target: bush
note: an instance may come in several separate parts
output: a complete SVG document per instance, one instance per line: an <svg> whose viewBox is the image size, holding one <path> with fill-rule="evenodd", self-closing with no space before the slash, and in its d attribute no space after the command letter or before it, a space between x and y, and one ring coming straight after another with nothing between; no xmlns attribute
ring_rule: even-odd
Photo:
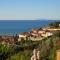
<svg viewBox="0 0 60 60"><path fill-rule="evenodd" d="M0 45L0 60L6 60L6 58L7 58L11 55L13 54L14 49L11 47L5 46L1 44Z"/></svg>

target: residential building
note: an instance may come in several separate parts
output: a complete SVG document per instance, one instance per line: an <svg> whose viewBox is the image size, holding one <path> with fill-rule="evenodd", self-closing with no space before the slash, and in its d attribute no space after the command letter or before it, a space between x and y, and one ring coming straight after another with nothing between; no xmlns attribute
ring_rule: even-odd
<svg viewBox="0 0 60 60"><path fill-rule="evenodd" d="M18 42L22 40L26 40L27 35L26 37L26 35L19 34Z"/></svg>

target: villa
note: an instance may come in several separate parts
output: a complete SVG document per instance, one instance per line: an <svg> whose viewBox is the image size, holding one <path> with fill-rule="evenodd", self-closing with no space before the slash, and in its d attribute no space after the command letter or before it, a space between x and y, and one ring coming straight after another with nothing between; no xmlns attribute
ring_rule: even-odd
<svg viewBox="0 0 60 60"><path fill-rule="evenodd" d="M21 34L19 34L19 36L18 41L25 40L29 40L30 34L30 32L25 32Z"/></svg>
<svg viewBox="0 0 60 60"><path fill-rule="evenodd" d="M37 41L41 40L45 37L48 37L53 35L53 33L52 32L48 30L38 29L31 29L33 30L29 32L25 32L21 34L19 34L18 42L19 41L24 40L28 40Z"/></svg>
<svg viewBox="0 0 60 60"><path fill-rule="evenodd" d="M19 35L18 41L25 40L26 40L26 37L28 36L20 34Z"/></svg>

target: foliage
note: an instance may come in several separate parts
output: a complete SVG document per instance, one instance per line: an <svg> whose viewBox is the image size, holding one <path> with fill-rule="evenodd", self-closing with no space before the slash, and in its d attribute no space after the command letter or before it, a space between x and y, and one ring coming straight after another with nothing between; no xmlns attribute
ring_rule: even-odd
<svg viewBox="0 0 60 60"><path fill-rule="evenodd" d="M31 55L30 57L31 51L23 51L25 52L22 51L18 53L13 56L11 56L10 60L30 60L30 59Z"/></svg>
<svg viewBox="0 0 60 60"><path fill-rule="evenodd" d="M27 41L17 42L16 45L18 45L13 47L9 46L6 45L6 46L0 44L0 60L6 60L4 59L8 58L8 60L30 60L30 58L32 55L33 49L38 48L40 48L41 55L41 59L44 60L49 60L47 59L54 60L55 60L56 53L55 55L57 49L60 49L60 45L58 45L57 46L56 41L60 39L60 37L55 35L54 36L45 38L43 40L39 41L30 41L32 40ZM13 52L14 52L14 53L13 54Z"/></svg>
<svg viewBox="0 0 60 60"><path fill-rule="evenodd" d="M0 60L4 60L9 57L12 52L13 54L14 49L11 47L0 44Z"/></svg>
<svg viewBox="0 0 60 60"><path fill-rule="evenodd" d="M53 22L55 23L50 23L49 26L54 26L52 27L58 28L60 23L60 22Z"/></svg>

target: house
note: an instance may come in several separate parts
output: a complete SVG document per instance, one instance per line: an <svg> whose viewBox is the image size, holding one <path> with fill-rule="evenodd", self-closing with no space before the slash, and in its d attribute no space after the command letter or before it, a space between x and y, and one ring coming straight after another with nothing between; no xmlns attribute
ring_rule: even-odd
<svg viewBox="0 0 60 60"><path fill-rule="evenodd" d="M47 30L46 29L45 33L41 34L41 36L46 37L52 36L53 34L51 31Z"/></svg>
<svg viewBox="0 0 60 60"><path fill-rule="evenodd" d="M50 28L46 30L53 31L58 31L59 30L60 32L60 28Z"/></svg>
<svg viewBox="0 0 60 60"><path fill-rule="evenodd" d="M19 34L19 36L18 41L25 40L29 40L30 34L30 32L25 32L21 34Z"/></svg>
<svg viewBox="0 0 60 60"><path fill-rule="evenodd" d="M26 35L19 34L18 42L22 40L26 40L27 35L26 37Z"/></svg>
<svg viewBox="0 0 60 60"><path fill-rule="evenodd" d="M60 23L59 26L60 28Z"/></svg>
<svg viewBox="0 0 60 60"><path fill-rule="evenodd" d="M38 30L38 34L41 35L39 34L44 34L45 32L45 30Z"/></svg>
<svg viewBox="0 0 60 60"><path fill-rule="evenodd" d="M45 29L44 31L43 28L39 28L38 31L38 33L43 34L41 33L45 33Z"/></svg>
<svg viewBox="0 0 60 60"><path fill-rule="evenodd" d="M2 38L2 42L5 41L3 42L10 43L11 44L15 42L14 39L14 37L12 36L7 35L3 35Z"/></svg>
<svg viewBox="0 0 60 60"><path fill-rule="evenodd" d="M37 33L37 29L32 29L31 33Z"/></svg>
<svg viewBox="0 0 60 60"><path fill-rule="evenodd" d="M34 33L31 33L31 37L38 37L38 34Z"/></svg>

